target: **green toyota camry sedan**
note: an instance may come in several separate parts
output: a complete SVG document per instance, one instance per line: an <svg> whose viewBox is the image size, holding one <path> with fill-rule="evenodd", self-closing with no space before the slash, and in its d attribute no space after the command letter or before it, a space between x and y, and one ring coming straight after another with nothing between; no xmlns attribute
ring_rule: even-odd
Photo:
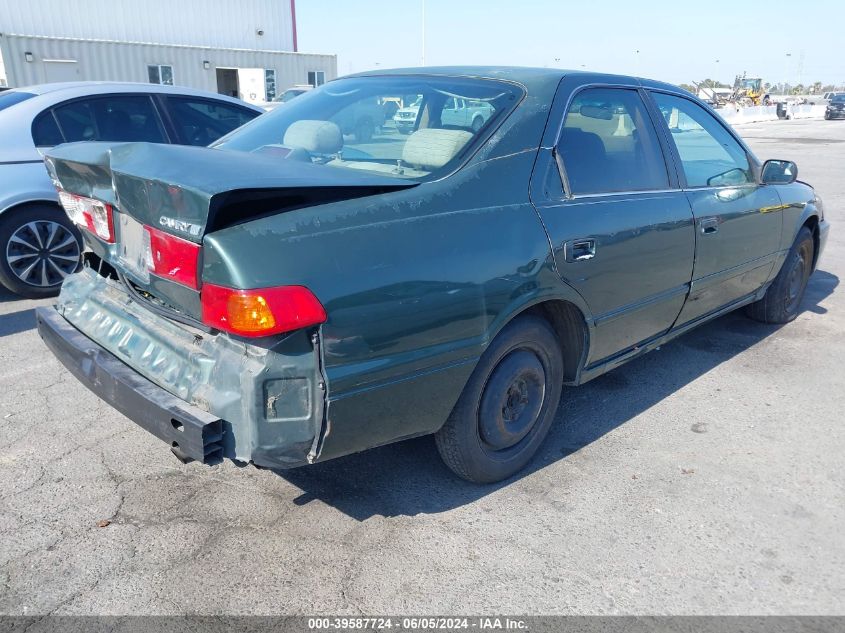
<svg viewBox="0 0 845 633"><path fill-rule="evenodd" d="M480 483L507 478L528 464L549 431L564 388L580 385L719 315L743 306L750 317L771 324L793 320L829 232L821 201L789 160L759 161L737 135L703 102L672 85L630 77L545 69L474 67L382 71L334 80L243 126L207 149L128 142L66 144L48 152L47 165L68 216L82 229L88 248L84 269L66 279L55 307L38 309L38 328L45 343L78 379L127 417L169 444L176 457L210 463L225 458L271 468L288 468L321 461L411 437L433 434L443 461L460 477ZM401 132L392 115L396 102L416 104ZM372 133L356 135L354 122L366 114Z"/></svg>

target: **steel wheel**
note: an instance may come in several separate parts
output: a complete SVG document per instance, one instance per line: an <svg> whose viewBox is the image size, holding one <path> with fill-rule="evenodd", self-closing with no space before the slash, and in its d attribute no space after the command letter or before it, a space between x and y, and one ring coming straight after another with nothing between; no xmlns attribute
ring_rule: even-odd
<svg viewBox="0 0 845 633"><path fill-rule="evenodd" d="M499 481L511 476L525 466L535 454L548 432L556 412L560 397L563 379L563 360L559 340L547 321L532 315L523 315L510 322L495 338L482 355L448 420L435 435L437 448L446 465L459 476L470 481L484 483Z"/></svg>
<svg viewBox="0 0 845 633"><path fill-rule="evenodd" d="M747 306L746 313L753 319L767 323L786 323L796 318L812 271L814 255L814 243L812 234L807 227L802 227L779 272L767 290L763 298Z"/></svg>
<svg viewBox="0 0 845 633"><path fill-rule="evenodd" d="M786 305L784 310L788 313L792 313L797 309L797 305L802 299L809 274L812 256L812 242L803 242L791 258L790 266L787 281L787 291L785 294Z"/></svg>

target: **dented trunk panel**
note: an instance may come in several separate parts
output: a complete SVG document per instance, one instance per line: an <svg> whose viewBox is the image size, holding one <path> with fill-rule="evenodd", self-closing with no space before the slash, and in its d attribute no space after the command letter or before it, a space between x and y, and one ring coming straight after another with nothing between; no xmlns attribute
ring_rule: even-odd
<svg viewBox="0 0 845 633"><path fill-rule="evenodd" d="M153 314L128 295L119 283L105 278L88 268L69 277L63 286L55 309L74 327L150 381L183 400L224 420L224 457L271 467L287 467L306 463L315 458L324 427L325 385L321 367L319 336L300 331L266 346L244 342L225 335L214 335L189 328Z"/></svg>
<svg viewBox="0 0 845 633"><path fill-rule="evenodd" d="M146 143L105 143L83 142L63 145L49 151L46 158L47 167L54 181L70 192L108 202L137 220L188 240L200 243L205 232L262 215L339 199L347 199L411 187L417 183L402 179L359 171L334 168L297 161L287 161L262 155L204 148ZM215 216L219 213L226 215L221 223Z"/></svg>

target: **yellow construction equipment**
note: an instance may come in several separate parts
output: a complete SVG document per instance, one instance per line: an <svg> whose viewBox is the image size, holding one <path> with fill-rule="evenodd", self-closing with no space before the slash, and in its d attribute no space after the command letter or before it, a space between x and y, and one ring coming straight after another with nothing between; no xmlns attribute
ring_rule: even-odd
<svg viewBox="0 0 845 633"><path fill-rule="evenodd" d="M748 78L744 72L741 76L737 74L733 88L733 93L730 101L746 106L753 105L761 105L764 98L763 82L762 78Z"/></svg>

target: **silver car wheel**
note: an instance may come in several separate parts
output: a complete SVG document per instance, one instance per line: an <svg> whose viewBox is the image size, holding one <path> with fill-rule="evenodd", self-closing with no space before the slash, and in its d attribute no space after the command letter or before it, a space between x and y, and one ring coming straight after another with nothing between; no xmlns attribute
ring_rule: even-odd
<svg viewBox="0 0 845 633"><path fill-rule="evenodd" d="M64 279L78 268L80 255L80 244L68 228L56 222L45 220L35 220L22 225L13 232L6 246L6 258L9 268L20 280L29 285L37 287L48 287L60 285Z"/></svg>

